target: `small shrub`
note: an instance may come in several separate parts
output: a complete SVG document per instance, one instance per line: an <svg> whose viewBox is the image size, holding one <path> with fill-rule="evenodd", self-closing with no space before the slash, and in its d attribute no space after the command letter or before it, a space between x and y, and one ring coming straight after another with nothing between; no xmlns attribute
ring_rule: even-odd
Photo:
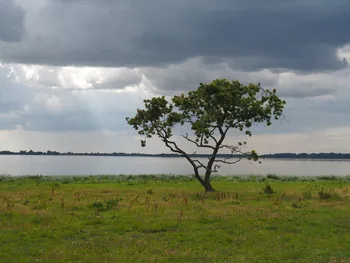
<svg viewBox="0 0 350 263"><path fill-rule="evenodd" d="M147 192L148 195L153 195L154 194L152 189L148 189Z"/></svg>
<svg viewBox="0 0 350 263"><path fill-rule="evenodd" d="M267 184L263 190L264 193L267 194L274 194L275 192L269 184Z"/></svg>
<svg viewBox="0 0 350 263"><path fill-rule="evenodd" d="M96 209L97 212L101 212L110 210L116 208L117 208L119 201L123 200L122 199L118 197L118 198L111 199L106 201L106 206L104 206L104 203L100 202L94 202L92 205L92 207Z"/></svg>

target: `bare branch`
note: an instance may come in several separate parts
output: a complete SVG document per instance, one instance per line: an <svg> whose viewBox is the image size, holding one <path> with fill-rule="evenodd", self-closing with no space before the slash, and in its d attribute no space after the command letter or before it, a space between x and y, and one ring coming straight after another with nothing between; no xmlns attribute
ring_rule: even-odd
<svg viewBox="0 0 350 263"><path fill-rule="evenodd" d="M179 148L175 142L171 141L170 141L167 139L165 139L164 142L171 147L173 147L170 145L174 145L172 146L175 147L176 152L180 153L184 155L187 155L184 151Z"/></svg>
<svg viewBox="0 0 350 263"><path fill-rule="evenodd" d="M183 153L175 148L173 148L170 144L170 142L165 139L162 139L162 140L165 144L171 151L176 153L183 154Z"/></svg>
<svg viewBox="0 0 350 263"><path fill-rule="evenodd" d="M201 144L203 144L203 142L204 134L202 132L201 136L201 140L200 138L201 141Z"/></svg>
<svg viewBox="0 0 350 263"><path fill-rule="evenodd" d="M228 164L235 164L239 162L244 157L240 157L235 161L229 161L227 160L231 158L225 158L224 160L220 160L220 159L213 161L216 162Z"/></svg>
<svg viewBox="0 0 350 263"><path fill-rule="evenodd" d="M210 171L213 172L218 172L218 169L222 166L218 165L214 165L214 168Z"/></svg>
<svg viewBox="0 0 350 263"><path fill-rule="evenodd" d="M238 152L239 154L240 150L239 152L239 146L227 145L221 145L219 148L219 149L226 148L230 150L232 154L233 153Z"/></svg>
<svg viewBox="0 0 350 263"><path fill-rule="evenodd" d="M196 160L192 160L193 162L198 164L197 167L198 168L202 168L206 169L206 167L203 163L198 160L194 159Z"/></svg>
<svg viewBox="0 0 350 263"><path fill-rule="evenodd" d="M199 175L198 170L198 169L202 167L205 168L207 167L198 160L192 160L191 156L184 151L180 148L178 146L174 141L170 141L167 137L166 134L167 136L166 130L163 128L159 128L161 129L156 129L158 135L168 148L173 152L178 153L187 159L190 164L191 164L193 168L195 173L195 177L200 181L202 185L204 185L204 181L202 177ZM194 155L196 152L193 153L193 154Z"/></svg>
<svg viewBox="0 0 350 263"><path fill-rule="evenodd" d="M188 135L188 133L185 134L187 135L182 135L182 137L186 139L188 141L193 143L198 147L209 148L214 150L215 149L214 146L209 145L205 144L203 144L203 136L202 134L201 142L199 143L194 140L189 138Z"/></svg>
<svg viewBox="0 0 350 263"><path fill-rule="evenodd" d="M218 145L218 142L214 135L213 135L215 130L219 127L216 126L214 127L213 128L209 133L209 136L212 138L216 145L217 143Z"/></svg>
<svg viewBox="0 0 350 263"><path fill-rule="evenodd" d="M223 159L218 159L214 160L214 162L219 163L231 164L235 164L239 162L243 157L245 153L240 150L241 145L236 146L230 145L221 145L220 148L226 148L230 150L231 151L230 156ZM238 153L240 155L237 160L233 161L229 161L229 160L237 156L234 155Z"/></svg>
<svg viewBox="0 0 350 263"><path fill-rule="evenodd" d="M167 132L166 131L164 127L160 128L157 128L156 126L156 131L158 135L168 148L173 152L178 153L184 156L187 155L184 151L179 148L175 142L168 140Z"/></svg>
<svg viewBox="0 0 350 263"><path fill-rule="evenodd" d="M230 153L232 156L237 153L240 154L244 155L246 153L242 152L241 147L245 146L241 144L243 143L238 143L240 144L235 146L233 145L222 145L221 144L220 149L222 148L226 148L230 150Z"/></svg>

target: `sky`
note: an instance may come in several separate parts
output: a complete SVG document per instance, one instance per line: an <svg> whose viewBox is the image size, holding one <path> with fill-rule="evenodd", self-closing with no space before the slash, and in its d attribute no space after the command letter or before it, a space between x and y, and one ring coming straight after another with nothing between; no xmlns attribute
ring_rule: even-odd
<svg viewBox="0 0 350 263"><path fill-rule="evenodd" d="M125 122L125 117L135 115L137 108L142 108L144 99L162 95L170 96L196 89L200 82L207 83L217 78L238 80L245 84L260 82L264 88L277 88L277 94L287 101L283 120L275 122L270 128L260 125L254 128L252 137L248 138L237 132L230 133L226 142L234 144L241 139L247 139L249 149L256 149L260 153L289 152L350 152L350 70L348 64L350 60L350 1L338 0L180 0L174 1L158 0L0 0L0 150L50 150L84 152L147 152L151 153L168 152L167 148L156 138L150 140L145 148L140 147L140 136ZM178 132L174 138L187 150L192 150L192 146L181 140Z"/></svg>

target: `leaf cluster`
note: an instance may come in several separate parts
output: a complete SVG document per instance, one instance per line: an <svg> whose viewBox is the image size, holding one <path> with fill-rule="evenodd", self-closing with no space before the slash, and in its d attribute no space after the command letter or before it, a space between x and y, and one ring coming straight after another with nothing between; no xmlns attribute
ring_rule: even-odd
<svg viewBox="0 0 350 263"><path fill-rule="evenodd" d="M208 84L201 83L197 89L189 92L187 95L174 96L171 103L167 101L165 97L155 97L144 101L145 109L137 109L137 114L132 118L127 118L127 121L140 135L144 135L147 139L157 134L163 141L172 138L174 126L178 124L182 125L189 124L196 137L194 141L202 145L208 144L208 140L217 132L224 137L229 129L238 129L251 137L252 134L250 129L253 123L264 123L268 126L272 124L272 119L279 119L283 113L284 106L286 102L278 97L275 89L271 90L265 89L258 84L243 85L238 81L230 81L226 79L217 79Z"/></svg>

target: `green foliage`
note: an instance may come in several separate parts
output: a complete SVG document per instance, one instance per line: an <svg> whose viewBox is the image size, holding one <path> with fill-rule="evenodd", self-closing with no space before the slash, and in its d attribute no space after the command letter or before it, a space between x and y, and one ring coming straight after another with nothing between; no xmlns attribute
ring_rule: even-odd
<svg viewBox="0 0 350 263"><path fill-rule="evenodd" d="M168 139L172 137L172 129L177 124L183 125L187 122L195 133L197 142L204 136L206 140L203 142L208 145L208 140L213 133L213 129L224 131L231 128L239 130L250 136L253 135L249 129L253 123L265 123L270 127L272 118L277 119L282 116L285 101L280 99L276 94L276 90L271 91L254 84L244 85L237 81L229 81L225 79L218 79L209 84L200 84L197 90L191 91L186 95L174 96L171 104L166 100L164 96L150 99L144 100L145 106L144 110L137 109L137 113L135 117L127 119L128 124L132 126L140 135L144 135L149 138L156 134L163 139Z"/></svg>
<svg viewBox="0 0 350 263"><path fill-rule="evenodd" d="M270 195L275 193L275 192L269 184L268 184L264 187L263 191L265 194L269 194Z"/></svg>
<svg viewBox="0 0 350 263"><path fill-rule="evenodd" d="M230 161L226 158L218 161L217 154L221 149L227 148L231 153L232 157L237 154L243 157L258 161L258 153L254 150L249 153L244 153L241 148L246 145L246 142L238 142L237 146L226 145L223 143L229 130L236 129L251 137L252 133L251 128L254 123L264 123L268 126L272 125L272 119L278 120L282 115L284 107L286 102L278 97L275 88L271 91L255 84L244 85L237 81L231 81L224 79L217 79L208 84L202 84L195 90L191 91L186 95L174 96L170 102L163 96L145 100L144 99L145 109L138 109L135 117L131 118L127 117L126 120L139 134L145 136L145 140L141 140L141 147L146 146L146 139L154 136L158 136L170 150L183 156L190 162L194 169L196 177L204 185L209 185L202 182L198 174L198 169L204 168L206 172L205 175L205 182L209 183L209 177L212 172L216 172L220 165L215 165L216 162L227 163L235 163ZM187 134L182 136L188 141L192 143L197 147L206 148L212 151L212 155L207 165L193 160L190 155L178 146L176 142L172 140L173 130L176 125L188 125L195 137L191 139Z"/></svg>

